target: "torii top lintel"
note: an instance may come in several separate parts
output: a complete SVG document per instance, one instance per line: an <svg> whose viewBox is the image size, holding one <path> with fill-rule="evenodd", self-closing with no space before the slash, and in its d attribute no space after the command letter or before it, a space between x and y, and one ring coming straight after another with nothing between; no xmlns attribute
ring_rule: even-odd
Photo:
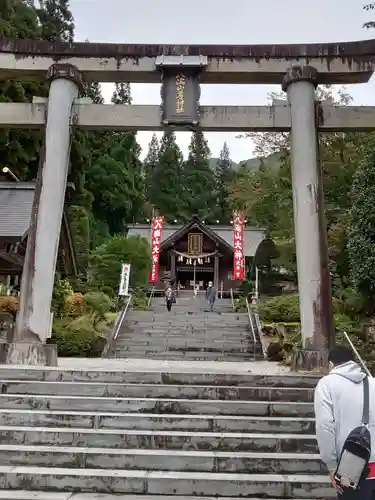
<svg viewBox="0 0 375 500"><path fill-rule="evenodd" d="M29 40L0 38L0 79L13 78L42 80L50 66L55 63L73 64L81 71L86 81L121 81L155 83L160 82L160 74L155 65L156 56L207 56L209 65L202 70L200 79L202 83L270 83L281 83L286 70L293 65L312 65L318 70L320 84L328 84L364 83L370 79L375 66L375 39L340 43L262 45L160 45L92 43L80 42L71 44L38 40Z"/></svg>

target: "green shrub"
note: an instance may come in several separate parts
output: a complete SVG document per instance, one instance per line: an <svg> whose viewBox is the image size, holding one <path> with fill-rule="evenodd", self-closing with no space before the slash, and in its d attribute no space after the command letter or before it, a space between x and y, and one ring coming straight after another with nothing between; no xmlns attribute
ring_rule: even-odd
<svg viewBox="0 0 375 500"><path fill-rule="evenodd" d="M241 297L235 298L234 301L234 311L237 312L246 312L247 310L246 301L246 297L242 296Z"/></svg>
<svg viewBox="0 0 375 500"><path fill-rule="evenodd" d="M335 342L339 344L349 345L343 333L344 331L348 333L350 339L372 373L375 373L375 338L368 334L365 334L361 324L342 313L335 313L334 318L336 333ZM281 356L284 363L290 365L296 351L302 347L302 341L299 323L280 323L282 322L264 326L271 332L276 334L275 340L269 344L267 351L267 356L270 361L277 361Z"/></svg>
<svg viewBox="0 0 375 500"><path fill-rule="evenodd" d="M300 320L299 301L298 295L294 294L292 295L276 296L259 302L258 306L258 310L262 320L274 322L295 322Z"/></svg>
<svg viewBox="0 0 375 500"><path fill-rule="evenodd" d="M55 281L53 290L52 301L52 311L56 314L62 314L64 310L66 298L74 293L74 291L70 283L67 279L59 279Z"/></svg>
<svg viewBox="0 0 375 500"><path fill-rule="evenodd" d="M91 319L84 316L75 320L63 319L58 319L54 321L52 339L57 345L58 355L62 357L100 357L103 348L105 343L105 338L94 329Z"/></svg>
<svg viewBox="0 0 375 500"><path fill-rule="evenodd" d="M133 310L144 311L148 310L148 298L146 294L139 290L137 290L132 296L132 300L131 304Z"/></svg>
<svg viewBox="0 0 375 500"><path fill-rule="evenodd" d="M94 317L95 324L105 318L105 314L109 312L114 306L112 300L105 293L101 292L88 292L84 297L85 310Z"/></svg>
<svg viewBox="0 0 375 500"><path fill-rule="evenodd" d="M100 287L100 292L104 293L105 294L112 299L115 298L115 292L112 287L107 286L104 286Z"/></svg>

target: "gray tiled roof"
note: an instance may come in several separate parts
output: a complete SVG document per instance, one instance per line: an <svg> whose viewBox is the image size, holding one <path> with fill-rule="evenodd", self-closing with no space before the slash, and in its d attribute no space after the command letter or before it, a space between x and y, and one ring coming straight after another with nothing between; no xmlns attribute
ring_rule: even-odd
<svg viewBox="0 0 375 500"><path fill-rule="evenodd" d="M34 197L35 183L31 182L0 182L0 237L17 238L21 239L29 229Z"/></svg>
<svg viewBox="0 0 375 500"><path fill-rule="evenodd" d="M264 229L252 228L245 228L244 235L244 252L246 257L253 257L259 245L264 238L266 238L266 233ZM207 226L231 246L233 246L233 230L232 226L214 226ZM128 236L134 236L138 235L147 238L150 242L151 238L151 230L150 225L138 224L137 225L130 227L128 232ZM173 226L167 225L163 228L162 237L162 241L164 241L184 226L179 225Z"/></svg>

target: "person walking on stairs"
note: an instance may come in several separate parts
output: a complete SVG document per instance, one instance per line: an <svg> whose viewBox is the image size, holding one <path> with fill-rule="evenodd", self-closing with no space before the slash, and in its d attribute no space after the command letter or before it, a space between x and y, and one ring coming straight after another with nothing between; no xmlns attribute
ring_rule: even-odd
<svg viewBox="0 0 375 500"><path fill-rule="evenodd" d="M170 284L165 291L166 306L168 311L170 312L172 307L172 305L175 301L175 298L173 290L171 286Z"/></svg>
<svg viewBox="0 0 375 500"><path fill-rule="evenodd" d="M212 281L210 281L206 290L206 300L208 301L211 313L213 311L214 303L215 305L216 295L216 289L213 285Z"/></svg>
<svg viewBox="0 0 375 500"><path fill-rule="evenodd" d="M329 472L330 480L338 495L339 500L371 500L375 498L375 379L367 376L362 370L360 365L355 362L354 354L349 347L337 345L329 351L329 358L330 372L320 380L316 387L314 397L314 406L316 422L316 433L321 459L326 465ZM350 453L348 444L358 430L363 425L369 430L372 442L371 455L367 465L358 472L365 470L365 480L359 482L357 489L350 486L346 487L344 481L338 482L338 478L345 478L347 469L352 480L356 473L354 464L363 463ZM346 457L351 457L349 463Z"/></svg>

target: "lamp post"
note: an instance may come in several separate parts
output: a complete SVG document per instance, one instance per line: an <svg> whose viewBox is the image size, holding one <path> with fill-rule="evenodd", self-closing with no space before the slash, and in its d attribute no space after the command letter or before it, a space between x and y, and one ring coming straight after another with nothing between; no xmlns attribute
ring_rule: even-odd
<svg viewBox="0 0 375 500"><path fill-rule="evenodd" d="M12 177L14 181L19 182L20 182L20 179L7 167L3 167L2 172L8 174Z"/></svg>

